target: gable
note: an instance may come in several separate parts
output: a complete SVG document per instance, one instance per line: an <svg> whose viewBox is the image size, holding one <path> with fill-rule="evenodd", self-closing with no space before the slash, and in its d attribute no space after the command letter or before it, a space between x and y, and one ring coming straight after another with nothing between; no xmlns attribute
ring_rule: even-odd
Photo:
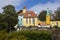
<svg viewBox="0 0 60 40"><path fill-rule="evenodd" d="M26 11L28 12L24 13L23 17L24 15L24 18L29 17L37 17L37 13L36 15L33 11Z"/></svg>

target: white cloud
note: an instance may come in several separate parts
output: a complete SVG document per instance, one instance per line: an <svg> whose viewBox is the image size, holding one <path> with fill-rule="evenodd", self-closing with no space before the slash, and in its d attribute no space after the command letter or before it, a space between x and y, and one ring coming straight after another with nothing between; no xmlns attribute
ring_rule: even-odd
<svg viewBox="0 0 60 40"><path fill-rule="evenodd" d="M21 4L22 2L22 0L0 0L0 12L4 11L2 10L2 6L3 7L10 4L11 5L12 5L16 6Z"/></svg>
<svg viewBox="0 0 60 40"><path fill-rule="evenodd" d="M55 2L54 3L48 2L44 4L42 4L40 3L30 8L30 10L32 10L36 12L37 12L38 15L40 11L45 10L48 8L53 11L57 9L59 6L60 8L60 1L59 0L55 0Z"/></svg>

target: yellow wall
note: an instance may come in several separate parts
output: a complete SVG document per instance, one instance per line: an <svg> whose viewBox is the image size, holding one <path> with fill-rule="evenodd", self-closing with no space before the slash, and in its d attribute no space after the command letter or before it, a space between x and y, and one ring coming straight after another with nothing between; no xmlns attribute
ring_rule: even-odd
<svg viewBox="0 0 60 40"><path fill-rule="evenodd" d="M41 25L42 21L38 20L38 21L38 25L40 23Z"/></svg>
<svg viewBox="0 0 60 40"><path fill-rule="evenodd" d="M38 20L39 19L35 18L35 26L39 25L38 24Z"/></svg>
<svg viewBox="0 0 60 40"><path fill-rule="evenodd" d="M25 26L27 27L31 25L31 26L37 26L39 23L42 24L43 22L39 20L37 18L34 18L35 19L35 23L33 24L32 21L31 21L31 24L29 23L29 18L28 18L28 24L26 23L26 18L23 18L23 26ZM57 25L57 22L58 22L58 27L60 27L60 21L50 21L50 18L48 16L46 21L47 24L50 24L51 26L54 26ZM31 19L31 20L33 20ZM44 23L45 23L45 22Z"/></svg>
<svg viewBox="0 0 60 40"><path fill-rule="evenodd" d="M50 25L53 26L57 25L57 22L58 22L58 27L60 27L60 21L56 21L51 21Z"/></svg>
<svg viewBox="0 0 60 40"><path fill-rule="evenodd" d="M58 21L51 21L50 24L52 27L58 24L55 23Z"/></svg>
<svg viewBox="0 0 60 40"><path fill-rule="evenodd" d="M29 22L29 17L28 20L28 25L26 22L26 18L23 18L23 26L27 26L25 27L32 26L37 26L38 22L37 23L37 18L33 18L35 19L35 23L33 25L32 20L31 18L31 25Z"/></svg>
<svg viewBox="0 0 60 40"><path fill-rule="evenodd" d="M60 27L60 21L58 21L58 27Z"/></svg>
<svg viewBox="0 0 60 40"><path fill-rule="evenodd" d="M48 15L46 15L46 24L49 25L50 25L50 16Z"/></svg>
<svg viewBox="0 0 60 40"><path fill-rule="evenodd" d="M38 20L38 24L42 25L46 25L46 23L47 22L43 21Z"/></svg>

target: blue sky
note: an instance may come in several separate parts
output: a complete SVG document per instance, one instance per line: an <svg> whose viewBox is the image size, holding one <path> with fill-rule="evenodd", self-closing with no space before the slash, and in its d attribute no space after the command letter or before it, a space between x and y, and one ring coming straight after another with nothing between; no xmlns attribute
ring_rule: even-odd
<svg viewBox="0 0 60 40"><path fill-rule="evenodd" d="M17 6L18 9L21 9L25 6L27 6L27 9L31 8L31 7L36 5L40 3L43 4L47 3L48 2L54 3L53 2L55 1L53 0L25 0L23 3Z"/></svg>
<svg viewBox="0 0 60 40"><path fill-rule="evenodd" d="M0 12L4 11L2 10L2 6L3 7L7 5L14 5L16 9L16 11L18 11L22 9L23 9L24 6L28 7L27 8L27 10L31 10L38 14L40 11L45 10L48 8L53 11L57 9L59 6L60 8L60 0L0 0Z"/></svg>

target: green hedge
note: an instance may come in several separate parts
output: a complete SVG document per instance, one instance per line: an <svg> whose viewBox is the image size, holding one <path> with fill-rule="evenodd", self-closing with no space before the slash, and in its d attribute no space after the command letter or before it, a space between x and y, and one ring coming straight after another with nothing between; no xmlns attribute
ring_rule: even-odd
<svg viewBox="0 0 60 40"><path fill-rule="evenodd" d="M39 30L41 31L37 30L23 30L21 31L8 33L5 33L3 30L0 34L0 40L51 40L51 32L49 31Z"/></svg>

